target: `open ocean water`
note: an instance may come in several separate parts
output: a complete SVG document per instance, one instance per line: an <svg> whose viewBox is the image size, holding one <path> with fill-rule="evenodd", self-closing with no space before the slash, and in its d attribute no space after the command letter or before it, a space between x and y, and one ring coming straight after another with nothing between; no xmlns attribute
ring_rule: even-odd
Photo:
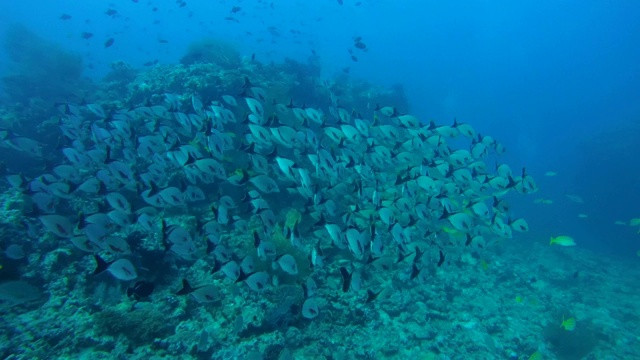
<svg viewBox="0 0 640 360"><path fill-rule="evenodd" d="M633 1L203 0L23 1L3 4L0 19L0 353L1 359L435 359L589 360L640 359L640 21L640 3Z"/></svg>

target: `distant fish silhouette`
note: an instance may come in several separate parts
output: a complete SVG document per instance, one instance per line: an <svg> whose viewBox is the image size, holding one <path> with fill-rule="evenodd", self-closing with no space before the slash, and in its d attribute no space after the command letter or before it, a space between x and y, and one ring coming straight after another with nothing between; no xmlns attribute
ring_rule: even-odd
<svg viewBox="0 0 640 360"><path fill-rule="evenodd" d="M138 301L151 295L155 287L154 283L142 280L136 282L133 286L127 289L127 296L131 298L132 297L137 301Z"/></svg>

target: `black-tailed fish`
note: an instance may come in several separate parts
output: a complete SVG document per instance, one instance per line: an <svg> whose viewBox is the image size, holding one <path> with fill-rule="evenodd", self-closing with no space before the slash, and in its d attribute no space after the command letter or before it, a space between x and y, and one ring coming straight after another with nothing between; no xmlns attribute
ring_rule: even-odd
<svg viewBox="0 0 640 360"><path fill-rule="evenodd" d="M182 288L175 295L184 295L191 294L196 300L201 303L206 303L218 301L220 298L219 289L214 285L205 285L197 287L192 287L186 279L182 279Z"/></svg>
<svg viewBox="0 0 640 360"><path fill-rule="evenodd" d="M141 300L150 296L154 290L155 284L152 282L141 280L136 282L133 286L127 289L127 296L137 301Z"/></svg>
<svg viewBox="0 0 640 360"><path fill-rule="evenodd" d="M39 217L40 220L43 224L47 230L60 237L71 238L74 234L74 227L71 223L67 217L54 214L49 215L43 215Z"/></svg>
<svg viewBox="0 0 640 360"><path fill-rule="evenodd" d="M304 317L308 319L313 319L318 316L319 312L319 308L317 302L315 298L307 298L303 303L301 312L303 316Z"/></svg>
<svg viewBox="0 0 640 360"><path fill-rule="evenodd" d="M96 262L96 267L93 273L95 276L105 271L109 272L112 275L119 280L128 281L132 280L137 278L137 273L135 268L129 260L125 259L119 259L107 262L95 253L94 258Z"/></svg>
<svg viewBox="0 0 640 360"><path fill-rule="evenodd" d="M290 275L294 275L294 276L298 274L298 268L295 259L292 255L288 254L283 254L275 259L275 260L281 269L285 272Z"/></svg>
<svg viewBox="0 0 640 360"><path fill-rule="evenodd" d="M269 274L265 271L259 271L261 272L256 272L247 276L248 277L244 280L250 289L254 291L262 291L266 289L266 287L269 283Z"/></svg>

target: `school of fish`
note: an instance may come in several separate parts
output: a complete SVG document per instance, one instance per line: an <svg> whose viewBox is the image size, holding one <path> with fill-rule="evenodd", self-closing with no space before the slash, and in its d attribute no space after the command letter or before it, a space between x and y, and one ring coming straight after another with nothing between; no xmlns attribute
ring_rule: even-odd
<svg viewBox="0 0 640 360"><path fill-rule="evenodd" d="M454 121L452 125L438 125L398 111L392 104L381 104L374 109L349 109L341 105L339 97L331 92L327 108L298 104L295 99L272 99L268 89L247 79L235 95L225 95L205 103L198 94L159 94L145 103L130 108L116 103L57 104L60 138L56 153L43 155L39 142L6 129L0 131L2 146L49 159L41 175L7 174L7 181L32 203L32 210L24 212L25 224L33 232L47 232L94 257L95 268L87 269L87 276L103 282L106 272L128 286L127 295L135 301L153 301L154 288L170 288L173 294L189 296L201 303L220 301L220 287L244 283L249 291L264 292L286 283L299 283L305 292L300 314L310 320L322 313L315 296L320 286L327 286L328 273L342 280L335 292L366 292L363 302L375 301L387 286L399 290L404 283L429 281L424 268L445 267L465 252L483 248L495 238L511 238L514 232L528 232L527 220L512 217L505 195L511 192L525 194L537 191L534 179L523 169L515 174L508 165L499 162L493 167L485 163L504 152L504 147L490 136L479 135L470 124ZM150 260L157 259L182 274L199 259L208 262L211 279L197 284L185 276L160 280Z"/></svg>

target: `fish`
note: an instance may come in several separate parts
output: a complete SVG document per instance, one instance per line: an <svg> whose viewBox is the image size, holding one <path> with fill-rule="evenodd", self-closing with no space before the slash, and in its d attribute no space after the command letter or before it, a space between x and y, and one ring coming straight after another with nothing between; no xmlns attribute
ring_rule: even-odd
<svg viewBox="0 0 640 360"><path fill-rule="evenodd" d="M354 46L359 49L365 49L368 47L365 44L359 41L354 43Z"/></svg>
<svg viewBox="0 0 640 360"><path fill-rule="evenodd" d="M269 283L269 274L265 271L258 271L260 272L255 272L251 274L247 274L245 279L243 280L251 290L259 292L264 291Z"/></svg>
<svg viewBox="0 0 640 360"><path fill-rule="evenodd" d="M521 218L518 219L512 220L511 219L508 223L509 226L513 229L520 232L526 232L529 230L529 226L525 219Z"/></svg>
<svg viewBox="0 0 640 360"><path fill-rule="evenodd" d="M445 260L445 254L441 251L443 250L439 250L439 260L437 264L438 268L439 267L444 264Z"/></svg>
<svg viewBox="0 0 640 360"><path fill-rule="evenodd" d="M582 197L578 195L574 194L565 194L565 198L566 197L571 201L575 203L582 204L584 203L584 201Z"/></svg>
<svg viewBox="0 0 640 360"><path fill-rule="evenodd" d="M564 330L568 331L572 331L575 330L576 325L576 321L575 318L572 317L565 320L564 315L563 316L561 326Z"/></svg>
<svg viewBox="0 0 640 360"><path fill-rule="evenodd" d="M73 237L74 233L74 227L71 222L67 217L61 215L53 214L48 215L43 215L38 217L46 229L58 236L68 238Z"/></svg>
<svg viewBox="0 0 640 360"><path fill-rule="evenodd" d="M489 266L488 262L484 259L481 259L480 261L480 265L481 269L485 271L488 270Z"/></svg>
<svg viewBox="0 0 640 360"><path fill-rule="evenodd" d="M148 297L152 294L155 288L155 283L143 280L139 280L131 287L127 288L127 296L134 299L135 301L139 301Z"/></svg>
<svg viewBox="0 0 640 360"><path fill-rule="evenodd" d="M93 272L93 275L97 275L102 273L106 271L110 273L114 278L124 281L128 281L133 280L137 278L137 272L135 268L132 263L128 260L123 258L114 260L109 262L106 261L101 257L97 254L94 254L94 258L96 262L96 267Z"/></svg>
<svg viewBox="0 0 640 360"><path fill-rule="evenodd" d="M209 303L218 301L220 298L219 289L214 285L204 285L196 287L192 287L186 279L182 279L182 288L175 293L179 296L184 295L192 295L193 298L200 303Z"/></svg>
<svg viewBox="0 0 640 360"><path fill-rule="evenodd" d="M488 245L530 230L526 219L513 216L511 198L536 192L535 178L525 170L515 171L499 157L505 147L491 136L478 134L471 124L457 120L435 123L408 111L408 104L392 102L396 90L383 94L362 84L355 89L340 79L322 79L305 70L302 78L293 70L295 63L277 68L278 75L266 71L275 67L249 60L249 54L225 70L226 48L210 44L221 62L212 75L204 63L179 65L182 87L168 82L171 64L143 63L151 67L130 73L144 89L123 82L129 94L123 99L97 85L96 95L57 104L46 111L54 114L46 124L47 134L31 138L12 129L0 129L0 147L45 167L21 173L7 169L6 182L29 206L21 216L33 225L34 239L46 234L52 246L68 246L79 254L90 254L97 265L86 273L108 273L127 284L127 296L134 300L152 299L166 307L171 297L154 296L161 284L176 283L174 292L193 307L215 302L226 303L241 294L247 309L272 303L275 295L282 296L282 304L294 303L297 313L290 321L318 321L324 315L325 303L336 316L335 302L353 298L366 304L387 305L381 301L388 291L406 292L405 281L423 282L430 272L457 271L445 265L449 259L490 258ZM356 37L348 49L354 58L367 48L362 38ZM204 72L216 78L204 90L198 76ZM229 315L256 324L245 311ZM276 39L283 30L270 26L266 31ZM187 279L205 279L199 286L192 286ZM242 14L248 9L237 10L220 16ZM286 36L299 37L301 31L294 29ZM482 269L489 267L484 260L477 261ZM295 78L299 89L288 82ZM187 5L179 0L176 7Z"/></svg>
<svg viewBox="0 0 640 360"><path fill-rule="evenodd" d="M353 273L351 273L344 267L340 267L340 272L343 280L342 291L346 293L347 292L351 289L352 279L352 277Z"/></svg>
<svg viewBox="0 0 640 360"><path fill-rule="evenodd" d="M104 47L107 48L111 47L114 43L114 38L110 38L106 40L104 44Z"/></svg>
<svg viewBox="0 0 640 360"><path fill-rule="evenodd" d="M372 291L371 289L367 289L367 297L365 301L365 303L370 303L376 300L379 296L384 290L385 289L382 289L377 292Z"/></svg>
<svg viewBox="0 0 640 360"><path fill-rule="evenodd" d="M557 175L557 173L553 171L549 171L544 174L544 175L548 177L553 177Z"/></svg>
<svg viewBox="0 0 640 360"><path fill-rule="evenodd" d="M26 254L23 247L19 245L15 244L11 244L5 249L4 253L7 258L14 260L20 260L25 258Z"/></svg>
<svg viewBox="0 0 640 360"><path fill-rule="evenodd" d="M304 296L304 298L309 298L315 296L318 290L318 287L316 283L313 279L312 277L308 277L305 284L302 284Z"/></svg>
<svg viewBox="0 0 640 360"><path fill-rule="evenodd" d="M542 360L542 354L540 352L536 351L528 357L528 360Z"/></svg>
<svg viewBox="0 0 640 360"><path fill-rule="evenodd" d="M413 263L412 266L412 270L410 276L410 280L412 280L419 276L422 269L418 267L416 263Z"/></svg>
<svg viewBox="0 0 640 360"><path fill-rule="evenodd" d="M558 245L566 247L576 246L575 240L571 237L562 235L563 236L551 237L550 238L550 245Z"/></svg>
<svg viewBox="0 0 640 360"><path fill-rule="evenodd" d="M64 20L68 20L72 18L72 16L68 14L64 13L66 14L62 14L59 18L59 19Z"/></svg>
<svg viewBox="0 0 640 360"><path fill-rule="evenodd" d="M81 34L81 38L87 40L93 37L94 35L93 33L89 32L82 32Z"/></svg>
<svg viewBox="0 0 640 360"><path fill-rule="evenodd" d="M275 260L278 264L281 269L288 274L294 276L298 274L298 268L295 259L292 255L288 254L283 254L276 258Z"/></svg>
<svg viewBox="0 0 640 360"><path fill-rule="evenodd" d="M301 312L302 316L308 319L312 319L316 318L319 314L319 309L316 298L308 298L303 303Z"/></svg>

